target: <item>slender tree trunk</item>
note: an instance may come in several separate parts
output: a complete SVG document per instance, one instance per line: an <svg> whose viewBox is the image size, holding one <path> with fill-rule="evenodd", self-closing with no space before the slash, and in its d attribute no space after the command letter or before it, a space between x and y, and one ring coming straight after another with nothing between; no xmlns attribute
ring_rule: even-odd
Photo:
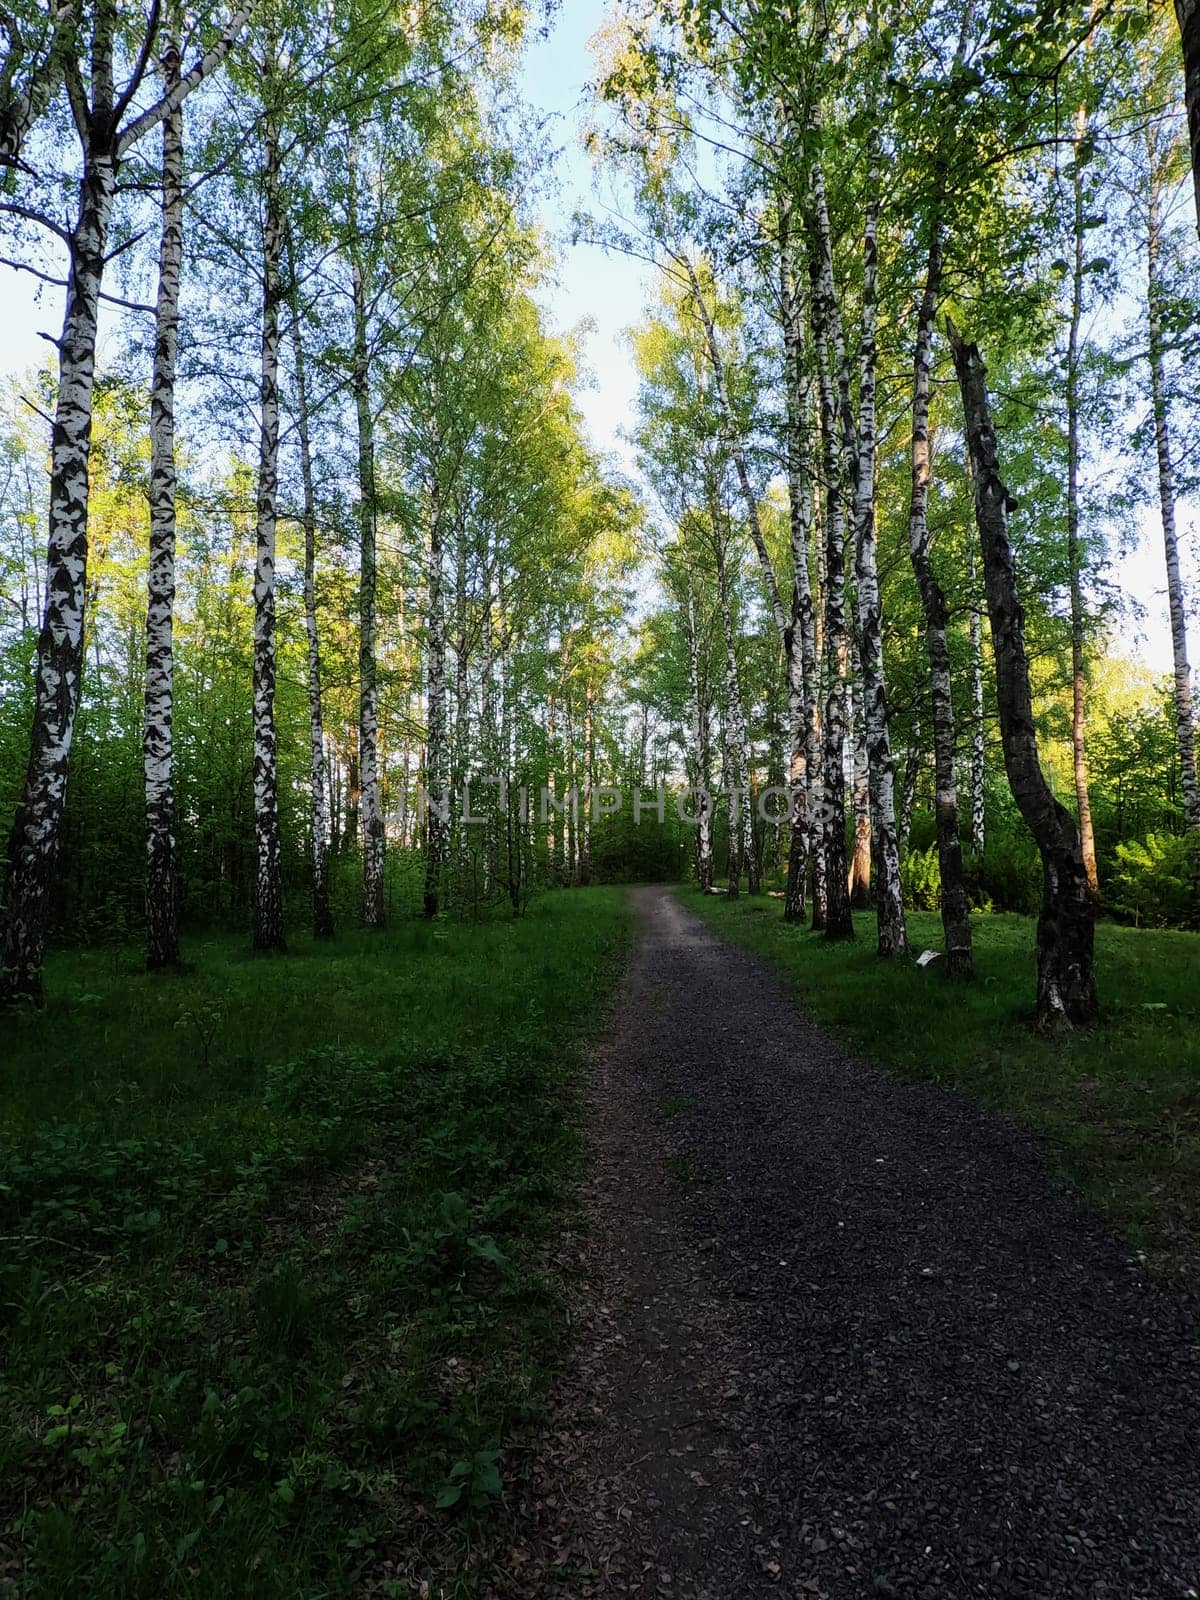
<svg viewBox="0 0 1200 1600"><path fill-rule="evenodd" d="M936 215L932 221L927 277L919 314L914 361L911 491L909 522L910 554L922 604L930 677L935 773L935 815L941 884L941 912L945 936L947 973L957 977L973 977L972 941L958 822L955 735L951 664L947 636L949 614L946 600L931 564L927 511L930 474L929 410L933 328L942 270L940 225Z"/></svg>
<svg viewBox="0 0 1200 1600"><path fill-rule="evenodd" d="M1037 934L1037 1019L1043 1025L1091 1023L1098 1011L1093 962L1094 900L1088 884L1079 831L1069 812L1057 801L1040 768L1035 732L1023 616L1006 521L1012 502L999 474L997 444L986 385L986 370L977 346L965 344L948 318L947 327L961 390L968 441L975 470L975 508L981 546L996 667L997 693L1006 770L1016 803L1039 848L1043 869L1043 899Z"/></svg>
<svg viewBox="0 0 1200 1600"><path fill-rule="evenodd" d="M34 64L20 89L10 76L10 68L14 76L22 65L13 30L10 36L12 55L0 77L0 167L18 167L25 138L47 110L62 82L65 68L72 51L72 37L80 9L78 0L52 0L47 9L47 22L51 30L49 44L41 60Z"/></svg>
<svg viewBox="0 0 1200 1600"><path fill-rule="evenodd" d="M550 811L547 816L546 850L547 862L547 880L551 887L555 886L558 868L557 831L557 811ZM557 731L556 703L552 695L547 705L547 786L556 785L554 765Z"/></svg>
<svg viewBox="0 0 1200 1600"><path fill-rule="evenodd" d="M367 336L367 312L362 274L356 257L351 270L354 323L353 386L357 422L360 550L359 748L363 845L363 922L368 929L380 930L385 924L384 885L385 836L379 755L376 635L377 631L377 558L376 547L377 510L374 431L370 391Z"/></svg>
<svg viewBox="0 0 1200 1600"><path fill-rule="evenodd" d="M1160 224L1158 182L1152 149L1150 159L1147 270L1148 289L1149 355L1161 513L1174 670L1174 703L1185 827L1200 830L1200 784L1197 777L1195 722L1188 652L1185 603L1176 532L1176 497L1163 344L1162 317L1162 291L1159 274Z"/></svg>
<svg viewBox="0 0 1200 1600"><path fill-rule="evenodd" d="M278 134L273 118L268 114L264 130L265 213L263 247L263 297L260 380L260 430L257 498L253 686L254 762L254 798L256 849L254 947L261 950L281 950L285 946L277 775L275 597L279 422L278 359L281 288L282 212Z"/></svg>
<svg viewBox="0 0 1200 1600"><path fill-rule="evenodd" d="M303 501L304 558L303 585L307 654L307 679L310 737L310 810L313 935L317 940L332 938L334 931L329 885L328 840L336 834L336 824L331 825L326 772L319 634L315 590L316 534L316 506L309 425L307 377L298 299L293 298L291 331L297 392L297 417ZM294 263L288 262L294 292L295 276Z"/></svg>
<svg viewBox="0 0 1200 1600"><path fill-rule="evenodd" d="M972 595L969 624L970 636L972 709L971 772L971 845L976 854L983 854L986 838L986 818L983 645L982 640L982 613L976 597L976 551L974 539L968 539L967 573ZM972 487L973 499L973 476L968 474Z"/></svg>
<svg viewBox="0 0 1200 1600"><path fill-rule="evenodd" d="M1175 0L1175 11L1180 30L1185 79L1185 100L1198 223L1200 226L1200 0Z"/></svg>
<svg viewBox="0 0 1200 1600"><path fill-rule="evenodd" d="M688 652L688 674L691 721L691 749L688 767L692 787L699 792L696 799L697 815L695 845L697 880L702 891L710 893L714 883L712 820L708 795L710 778L709 729L709 711L702 679L700 639L693 588L689 575L685 617Z"/></svg>
<svg viewBox="0 0 1200 1600"><path fill-rule="evenodd" d="M150 529L143 732L143 756L147 837L145 893L147 968L156 970L178 966L179 946L173 766L173 612L175 591L176 493L174 397L184 222L183 179L183 114L179 108L165 118L162 127L162 220L156 312L156 333L150 404L151 461L150 478ZM162 54L163 88L168 94L180 79L178 39L169 35Z"/></svg>
<svg viewBox="0 0 1200 1600"><path fill-rule="evenodd" d="M845 609L845 564L846 550L838 400L834 385L835 361L841 366L836 336L836 300L827 230L820 227L824 186L819 166L814 164L812 185L816 215L810 264L812 320L821 417L825 487L824 667L826 686L823 733L821 816L825 864L825 935L832 941L855 936L847 885L845 780L843 758L846 729L846 684L848 645Z"/></svg>
<svg viewBox="0 0 1200 1600"><path fill-rule="evenodd" d="M48 544L44 614L37 647L34 714L23 796L10 835L4 902L3 953L0 962L0 1000L27 999L41 1003L42 966L58 842L64 811L70 753L82 674L87 553L88 478L98 305L116 182L116 164L110 153L88 154L80 187L79 215L70 243L70 269L59 357L59 379L51 453Z"/></svg>
<svg viewBox="0 0 1200 1600"><path fill-rule="evenodd" d="M855 707L851 696L851 735L852 752L851 763L852 785L851 804L854 828L853 848L848 879L851 907L857 910L869 910L871 891L872 842L869 764L864 707Z"/></svg>
<svg viewBox="0 0 1200 1600"><path fill-rule="evenodd" d="M910 742L906 757L899 824L899 841L902 851L908 850L915 806L920 766L920 756L921 724L919 718L914 718L911 731Z"/></svg>
<svg viewBox="0 0 1200 1600"><path fill-rule="evenodd" d="M790 831L784 915L787 922L803 923L807 915L807 887L814 806L814 784L819 781L821 738L816 639L816 618L809 572L809 556L813 527L812 455L809 428L811 384L804 353L803 313L792 255L789 203L781 201L780 280L784 348L790 538L793 576L790 622L784 637L788 697L789 779L791 792Z"/></svg>
<svg viewBox="0 0 1200 1600"><path fill-rule="evenodd" d="M679 257L684 263L689 280L694 304L704 329L724 439L733 460L750 532L758 557L774 621L781 640L786 635L788 623L773 566L762 530L757 501L751 481L741 436L729 391L727 375L714 324L697 276L689 257L680 250Z"/></svg>
<svg viewBox="0 0 1200 1600"><path fill-rule="evenodd" d="M355 723L348 728L348 742L346 762L346 808L345 825L340 836L342 850L348 852L357 848L359 831L360 797L358 743L358 729Z"/></svg>
<svg viewBox="0 0 1200 1600"><path fill-rule="evenodd" d="M747 752L747 731L736 658L735 641L723 542L718 532L715 545L718 583L718 593L726 660L726 709L725 726L730 812L729 897L738 897L743 864L748 875L753 871L754 845Z"/></svg>
<svg viewBox="0 0 1200 1600"><path fill-rule="evenodd" d="M1072 743L1073 773L1085 870L1092 895L1098 898L1099 886L1086 759L1086 727L1085 630L1079 500L1079 334L1082 315L1085 262L1083 173L1077 157L1086 128L1086 110L1081 107L1076 114L1074 146L1076 158L1073 169L1073 248L1072 301L1068 340L1066 382L1068 465L1067 478L1067 547L1069 574L1072 651Z"/></svg>
<svg viewBox="0 0 1200 1600"><path fill-rule="evenodd" d="M446 650L443 582L443 538L441 501L436 476L430 487L430 524L427 577L428 610L426 651L427 739L426 751L427 824L424 914L428 920L437 915L448 841L448 778L446 768Z"/></svg>
<svg viewBox="0 0 1200 1600"><path fill-rule="evenodd" d="M860 804L856 801L856 881L865 888L870 880L872 826L880 875L876 895L877 921L877 952L882 958L902 953L908 949L895 814L894 775L882 642L882 603L878 578L875 497L877 449L876 434L877 311L877 234L880 182L878 133L873 129L869 138L869 195L864 239L857 466L854 509L859 648L862 677L862 745L856 748L855 789L861 790L859 750L865 745L866 781L869 787L869 812L865 828L862 824Z"/></svg>
<svg viewBox="0 0 1200 1600"><path fill-rule="evenodd" d="M594 780L594 702L590 693L585 693L584 717L583 772L583 787L579 825L579 885L586 888L591 882L591 820L592 792Z"/></svg>
<svg viewBox="0 0 1200 1600"><path fill-rule="evenodd" d="M572 887L575 881L577 812L575 801L575 732L573 710L569 692L564 695L563 724L565 767L564 775L568 799L563 823L561 869L564 887Z"/></svg>

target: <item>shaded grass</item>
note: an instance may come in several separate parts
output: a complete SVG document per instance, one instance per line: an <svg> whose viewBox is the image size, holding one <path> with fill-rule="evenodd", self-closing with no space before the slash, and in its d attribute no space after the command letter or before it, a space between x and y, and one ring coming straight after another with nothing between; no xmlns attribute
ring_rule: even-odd
<svg viewBox="0 0 1200 1600"><path fill-rule="evenodd" d="M1029 1025L1034 997L1035 919L1003 914L972 917L977 979L970 985L946 980L938 962L921 971L910 958L886 963L876 959L874 913L856 915L856 942L837 946L806 930L786 926L777 899L705 897L692 891L686 902L722 933L764 956L785 974L807 1013L869 1059L896 1072L952 1085L1011 1114L1042 1137L1058 1165L1158 1267L1200 1283L1200 935L1099 925L1096 938L1097 974L1104 1021L1093 1031L1065 1037L1041 1035ZM913 951L942 948L941 918L933 913L909 913L908 924Z"/></svg>
<svg viewBox="0 0 1200 1600"><path fill-rule="evenodd" d="M147 976L132 951L56 955L49 967L45 1013L0 1018L0 1110L5 1136L0 1172L0 1293L7 1344L0 1427L0 1579L28 1595L317 1597L351 1593L473 1593L478 1532L512 1472L512 1443L534 1410L558 1334L559 1303L537 1263L577 1159L576 1044L614 983L628 938L628 913L618 890L547 896L521 922L468 927L404 924L383 935L344 935L330 948L301 943L286 957L254 957L228 939L189 945L184 974Z"/></svg>

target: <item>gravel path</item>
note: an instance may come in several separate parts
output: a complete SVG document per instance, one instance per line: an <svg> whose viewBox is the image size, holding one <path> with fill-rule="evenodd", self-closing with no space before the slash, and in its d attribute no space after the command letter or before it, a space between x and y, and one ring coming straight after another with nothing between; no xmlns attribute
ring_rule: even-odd
<svg viewBox="0 0 1200 1600"><path fill-rule="evenodd" d="M895 1082L862 1065L802 1016L777 980L749 953L723 942L662 888L635 891L642 932L597 1063L593 1124L596 1153L576 1354L560 1389L556 1440L535 1472L537 1540L514 1554L511 1590L554 1595L667 1595L745 1600L762 1595L1013 1600L1145 1600L1200 1595L1200 1367L1195 1330L1180 1299L1154 1284L1050 1176L1033 1144L1003 1120L935 1088Z"/></svg>

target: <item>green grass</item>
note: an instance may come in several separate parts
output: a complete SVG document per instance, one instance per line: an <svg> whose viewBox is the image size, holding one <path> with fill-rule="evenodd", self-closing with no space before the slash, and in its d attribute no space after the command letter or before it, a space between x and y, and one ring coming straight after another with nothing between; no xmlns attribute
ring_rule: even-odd
<svg viewBox="0 0 1200 1600"><path fill-rule="evenodd" d="M1041 1137L1058 1165L1158 1268L1200 1282L1200 935L1099 925L1096 938L1097 975L1104 1020L1096 1030L1068 1037L1040 1035L1028 1023L1034 997L1034 920L1013 915L976 915L972 920L976 965L974 984L948 982L937 963L922 971L910 960L880 962L875 956L874 913L858 915L854 944L830 945L819 935L784 925L778 899L703 897L692 891L686 902L723 934L747 946L780 968L794 987L807 1015L828 1027L865 1057L900 1074L951 1084L1017 1118ZM941 919L934 913L911 913L907 921L913 950L942 948Z"/></svg>
<svg viewBox="0 0 1200 1600"><path fill-rule="evenodd" d="M0 1580L28 1596L284 1597L474 1593L481 1531L519 1466L521 1429L534 1414L559 1332L560 1304L540 1262L578 1159L577 1042L597 1018L624 956L629 920L619 891L545 896L521 922L468 927L404 923L385 935L344 934L331 948L300 941L287 957L252 958L239 939L191 944L182 976L146 976L132 950L57 955L48 966L46 1011L0 1019L3 1156L0 1160L0 1287L7 1343L0 1416Z"/></svg>

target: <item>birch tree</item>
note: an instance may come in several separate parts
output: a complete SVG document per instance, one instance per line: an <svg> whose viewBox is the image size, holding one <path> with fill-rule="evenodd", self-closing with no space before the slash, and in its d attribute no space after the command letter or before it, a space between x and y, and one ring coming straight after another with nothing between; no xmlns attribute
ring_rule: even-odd
<svg viewBox="0 0 1200 1600"><path fill-rule="evenodd" d="M939 226L935 220L925 288L919 312L915 347L912 413L912 476L908 525L911 560L921 598L930 678L930 702L934 758L935 814L941 883L941 910L945 938L947 971L954 976L973 976L972 944L958 821L955 734L951 666L947 635L949 613L945 595L932 566L928 520L930 465L929 405L933 331L941 269Z"/></svg>
<svg viewBox="0 0 1200 1600"><path fill-rule="evenodd" d="M161 14L154 9L139 38L131 41L111 0L95 6L87 54L56 38L55 47L78 141L81 167L75 190L76 210L70 229L14 203L3 203L3 210L33 217L59 236L69 259L51 453L46 602L37 654L35 706L24 791L10 837L4 895L3 951L0 955L0 999L41 999L41 971L56 852L65 802L71 745L80 691L87 568L88 466L99 308L119 172L128 155L223 61L245 25L248 10L238 11L222 34L165 93L139 113L132 109L151 62Z"/></svg>
<svg viewBox="0 0 1200 1600"><path fill-rule="evenodd" d="M1144 232L1148 345L1146 351L1152 413L1159 503L1173 660L1173 698L1185 827L1200 830L1200 781L1197 776L1196 725L1187 636L1187 609L1181 570L1176 520L1177 497L1164 326L1168 294L1163 271L1162 191L1173 153L1169 142L1165 154L1152 121L1147 121L1145 129L1146 156Z"/></svg>
<svg viewBox="0 0 1200 1600"><path fill-rule="evenodd" d="M155 344L150 402L151 458L150 489L150 523L143 742L147 843L145 900L147 964L152 970L179 964L178 902L175 851L175 808L173 758L173 707L174 685L173 633L176 525L175 390L184 217L183 111L180 104L169 111L162 121L162 225L159 254ZM161 60L163 94L169 98L180 80L179 41L169 33L164 41Z"/></svg>
<svg viewBox="0 0 1200 1600"><path fill-rule="evenodd" d="M256 552L254 578L253 727L253 782L256 854L253 943L258 950L281 950L285 946L275 711L276 681L276 554L279 466L279 361L280 315L285 293L282 278L284 230L279 114L274 98L282 89L273 44L269 44L263 67L265 103L262 130L262 235L258 469L256 491Z"/></svg>
<svg viewBox="0 0 1200 1600"><path fill-rule="evenodd" d="M312 922L314 938L321 940L333 937L334 927L330 896L328 855L331 825L326 764L319 625L316 600L317 507L312 452L308 371L302 325L302 303L298 291L296 265L289 232L287 252L290 298L291 337L296 411L295 420L301 471L303 538L303 585L310 750L310 806L309 817L312 878Z"/></svg>
<svg viewBox="0 0 1200 1600"><path fill-rule="evenodd" d="M997 694L1006 771L1018 807L1037 844L1042 859L1043 893L1037 936L1037 1019L1045 1026L1089 1024L1098 1012L1093 959L1094 903L1086 873L1079 830L1069 812L1057 800L1041 769L1035 731L1024 621L1007 521L1014 504L1001 478L984 365L977 346L964 341L948 317L947 328L961 393L968 443L974 468L975 512L979 532L996 670Z"/></svg>

